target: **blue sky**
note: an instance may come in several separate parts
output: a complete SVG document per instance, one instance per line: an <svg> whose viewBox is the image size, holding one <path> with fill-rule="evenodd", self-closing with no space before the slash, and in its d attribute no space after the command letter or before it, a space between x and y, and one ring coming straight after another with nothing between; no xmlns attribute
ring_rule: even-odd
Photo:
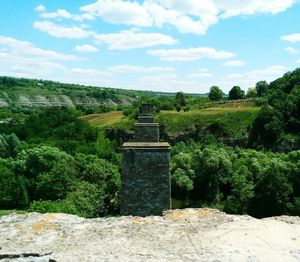
<svg viewBox="0 0 300 262"><path fill-rule="evenodd" d="M235 85L239 85L246 90L260 80L272 81L286 72L293 70L300 66L300 4L298 0L245 0L241 1L225 0L143 0L136 1L124 0L74 0L70 1L52 0L0 0L0 75L45 79L71 83L132 89L175 92L179 91L199 93L206 93L212 85L218 85L225 93Z"/></svg>

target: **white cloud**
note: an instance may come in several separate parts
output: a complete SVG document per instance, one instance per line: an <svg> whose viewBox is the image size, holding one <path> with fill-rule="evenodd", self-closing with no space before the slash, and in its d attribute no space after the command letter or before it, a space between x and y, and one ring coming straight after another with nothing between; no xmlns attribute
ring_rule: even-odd
<svg viewBox="0 0 300 262"><path fill-rule="evenodd" d="M41 78L55 79L56 75L60 74L66 70L66 66L62 64L63 62L72 61L72 62L78 60L77 56L59 53L51 50L47 50L37 47L32 43L26 41L22 41L9 37L4 36L0 36L0 50L2 50L0 53L1 62L0 67L0 71L4 71L5 75Z"/></svg>
<svg viewBox="0 0 300 262"><path fill-rule="evenodd" d="M235 74L231 74L227 76L227 78L232 79L238 79L243 78L243 75L241 74L233 73Z"/></svg>
<svg viewBox="0 0 300 262"><path fill-rule="evenodd" d="M170 36L158 33L144 33L136 32L132 30L125 30L127 31L122 31L118 33L104 34L99 34L94 36L97 43L102 43L107 44L109 49L125 50L129 49L149 47L159 45L173 45L177 43L177 40L176 40Z"/></svg>
<svg viewBox="0 0 300 262"><path fill-rule="evenodd" d="M4 36L0 36L0 46L1 46L7 49L7 52L9 52L14 55L25 56L28 58L39 58L47 60L71 61L77 60L77 57L73 55L67 55L53 51L49 50L45 50L34 46L35 45L31 43L26 41L20 41L13 38Z"/></svg>
<svg viewBox="0 0 300 262"><path fill-rule="evenodd" d="M293 5L296 1L294 0L284 0L286 1L278 0L252 0L248 1L238 1L240 2L232 1L219 1L218 6L219 10L222 10L221 18L226 18L234 16L247 15L247 16L257 14L255 13L260 13L271 14L273 15L278 13L284 11Z"/></svg>
<svg viewBox="0 0 300 262"><path fill-rule="evenodd" d="M159 57L161 61L166 61L173 62L177 61L184 62L202 59L202 58L217 59L226 59L234 57L236 55L233 53L221 50L217 50L213 48L209 47L196 47L198 48L178 49L168 49L150 50L149 49L148 54Z"/></svg>
<svg viewBox="0 0 300 262"><path fill-rule="evenodd" d="M298 50L292 47L286 47L285 50L290 54L297 54L300 52Z"/></svg>
<svg viewBox="0 0 300 262"><path fill-rule="evenodd" d="M155 72L160 73L174 71L175 69L171 67L158 67L160 66L154 67L147 67L137 66L125 64L123 65L119 65L111 67L110 66L108 70L115 73L142 73Z"/></svg>
<svg viewBox="0 0 300 262"><path fill-rule="evenodd" d="M106 70L86 68L70 68L63 62L75 62L80 59L75 56L59 53L51 50L47 50L37 47L32 43L15 39L10 37L0 36L0 57L1 61L0 66L0 71L2 75L43 79L50 79L56 81L61 81L61 82L92 85L106 86L112 84L111 78L113 74L112 72Z"/></svg>
<svg viewBox="0 0 300 262"><path fill-rule="evenodd" d="M296 63L300 63L300 59L299 58L296 62Z"/></svg>
<svg viewBox="0 0 300 262"><path fill-rule="evenodd" d="M87 44L83 44L85 45L79 45L75 46L74 51L81 52L91 53L92 52L98 52L99 50L95 47L91 45Z"/></svg>
<svg viewBox="0 0 300 262"><path fill-rule="evenodd" d="M34 10L38 12L45 12L46 10L45 6L41 5L37 6Z"/></svg>
<svg viewBox="0 0 300 262"><path fill-rule="evenodd" d="M222 63L223 66L236 67L244 66L245 64L245 62L238 60L232 60L228 61L224 62L226 63Z"/></svg>
<svg viewBox="0 0 300 262"><path fill-rule="evenodd" d="M292 43L295 42L299 42L300 40L300 33L294 33L296 34L292 34L286 35L281 37L281 39L285 41L292 42Z"/></svg>
<svg viewBox="0 0 300 262"><path fill-rule="evenodd" d="M213 76L213 74L208 71L210 70L204 69L200 69L198 72L192 73L187 76L190 78L212 78Z"/></svg>
<svg viewBox="0 0 300 262"><path fill-rule="evenodd" d="M209 26L217 22L216 11L204 7L208 5L202 3L199 5L195 3L201 10L205 11L200 17L199 14L193 15L197 12L185 12L180 11L177 7L181 7L186 4L186 1L176 2L172 2L172 5L163 6L163 5L153 1L144 1L144 8L152 15L153 19L153 25L160 27L164 25L169 24L175 27L182 33L194 33L200 35L205 34ZM194 16L189 16L190 13Z"/></svg>
<svg viewBox="0 0 300 262"><path fill-rule="evenodd" d="M46 18L61 18L70 19L72 16L69 12L64 9L59 9L55 12L49 13L44 13L40 14L41 17Z"/></svg>
<svg viewBox="0 0 300 262"><path fill-rule="evenodd" d="M79 27L74 26L70 27L67 27L59 25L49 21L38 21L34 22L33 27L43 32L45 32L52 36L59 38L80 39L86 38L93 34L94 33L90 31L86 31Z"/></svg>
<svg viewBox="0 0 300 262"><path fill-rule="evenodd" d="M139 26L152 26L153 21L150 15L146 9L138 3L134 1L134 2L118 0L99 0L94 3L86 6L81 7L81 11L87 12L93 16L99 16L105 21L110 23L121 24L125 24Z"/></svg>
<svg viewBox="0 0 300 262"><path fill-rule="evenodd" d="M251 71L246 74L246 76L248 79L257 81L264 80L269 81L276 80L274 79L281 76L289 69L285 66L281 65L273 65L275 66L270 66L265 68Z"/></svg>
<svg viewBox="0 0 300 262"><path fill-rule="evenodd" d="M87 77L96 77L109 76L113 75L109 72L104 70L90 69L77 68L74 68L70 69L70 72L75 74L77 75L81 75Z"/></svg>
<svg viewBox="0 0 300 262"><path fill-rule="evenodd" d="M40 16L41 17L49 19L72 19L77 21L92 20L95 18L90 14L86 13L78 15L75 15L68 12L67 10L63 9L59 9L55 12L45 13L41 13Z"/></svg>
<svg viewBox="0 0 300 262"><path fill-rule="evenodd" d="M297 0L264 0L234 1L230 0L226 1L220 1L208 0L204 1L194 0L145 0L140 3L136 1L108 0L98 0L91 4L81 7L81 11L85 12L93 16L101 17L104 21L115 24L121 24L132 25L140 27L146 27L155 26L160 27L168 24L174 26L182 33L192 33L200 35L205 33L210 26L218 22L219 19L223 19L235 16L247 16L259 13L273 15L286 10L294 4Z"/></svg>

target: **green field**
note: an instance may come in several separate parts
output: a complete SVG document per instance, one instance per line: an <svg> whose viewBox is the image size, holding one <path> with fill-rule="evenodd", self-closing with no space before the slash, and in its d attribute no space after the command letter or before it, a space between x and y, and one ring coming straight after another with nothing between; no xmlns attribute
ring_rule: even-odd
<svg viewBox="0 0 300 262"><path fill-rule="evenodd" d="M15 213L20 214L26 213L26 211L20 210L0 210L0 217L3 216Z"/></svg>
<svg viewBox="0 0 300 262"><path fill-rule="evenodd" d="M197 126L203 126L203 127L216 122L226 125L232 132L235 138L239 138L244 136L249 126L250 125L260 109L260 107L214 107L210 108L193 110L187 112L167 111L162 111L156 115L156 121L160 124L165 126L165 130L168 134L173 135L180 133L188 132L192 130ZM133 121L123 116L122 112L107 112L109 113L87 115L80 118L88 122L92 125L102 128L114 128L129 129L133 127Z"/></svg>
<svg viewBox="0 0 300 262"><path fill-rule="evenodd" d="M252 122L260 109L260 107L240 107L236 108L230 107L216 107L199 110L192 110L188 112L162 111L156 118L157 122L164 125L167 133L172 134L187 132L194 129L196 126L200 126L204 127L210 124L217 122L224 125L230 129L236 138L242 137L245 133L248 127Z"/></svg>
<svg viewBox="0 0 300 262"><path fill-rule="evenodd" d="M115 112L110 112L99 114L92 114L80 117L80 119L81 119L90 123L91 125L96 126L101 128L112 127L121 122L124 117L122 112L118 111L113 111Z"/></svg>

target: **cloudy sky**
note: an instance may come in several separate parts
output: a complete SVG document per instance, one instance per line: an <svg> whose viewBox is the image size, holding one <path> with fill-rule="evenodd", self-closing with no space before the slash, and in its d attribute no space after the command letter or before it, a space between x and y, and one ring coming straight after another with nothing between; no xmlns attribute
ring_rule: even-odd
<svg viewBox="0 0 300 262"><path fill-rule="evenodd" d="M260 80L271 81L285 73L300 66L300 0L135 0L71 0L67 1L55 0L0 0L0 75L45 79L72 83L133 89L175 92L180 90L185 92L206 93L212 85L219 85L226 93L233 85L239 85L246 90Z"/></svg>

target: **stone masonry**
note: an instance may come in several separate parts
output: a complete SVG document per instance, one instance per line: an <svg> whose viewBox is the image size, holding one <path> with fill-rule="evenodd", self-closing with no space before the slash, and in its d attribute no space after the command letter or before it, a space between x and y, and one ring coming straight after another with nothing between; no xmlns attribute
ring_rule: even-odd
<svg viewBox="0 0 300 262"><path fill-rule="evenodd" d="M121 215L128 215L145 216L154 215L162 215L162 211L171 209L171 192L169 167L170 157L170 145L165 142L159 142L159 125L154 122L154 118L151 114L151 105L146 103L141 105L141 112L137 123L135 123L135 134L133 142L127 142L123 144L123 158L122 175L121 198Z"/></svg>

